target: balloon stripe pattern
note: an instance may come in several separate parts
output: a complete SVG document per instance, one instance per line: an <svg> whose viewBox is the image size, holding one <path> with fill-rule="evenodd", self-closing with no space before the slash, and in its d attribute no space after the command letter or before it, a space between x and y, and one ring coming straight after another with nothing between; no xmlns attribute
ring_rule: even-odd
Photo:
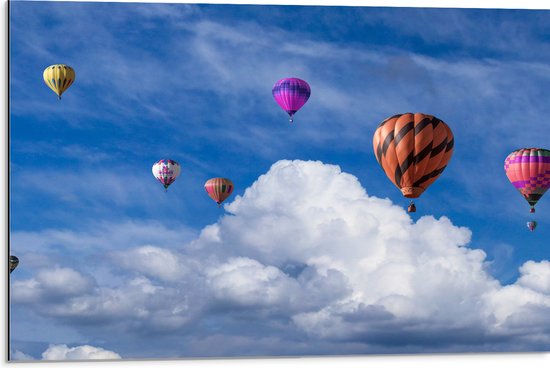
<svg viewBox="0 0 550 368"><path fill-rule="evenodd" d="M535 205L550 187L550 151L542 148L523 148L510 153L506 158L504 164L504 170L509 180L533 208Z"/></svg>
<svg viewBox="0 0 550 368"><path fill-rule="evenodd" d="M60 100L62 94L72 85L75 79L75 73L74 69L67 65L63 64L56 64L47 67L43 73L43 78L47 86L51 89L57 94Z"/></svg>
<svg viewBox="0 0 550 368"><path fill-rule="evenodd" d="M290 117L290 121L292 122L292 117L307 101L311 94L311 90L309 84L304 80L297 78L285 78L276 82L272 90L273 96L281 108L287 112Z"/></svg>
<svg viewBox="0 0 550 368"><path fill-rule="evenodd" d="M207 181L204 186L207 193L215 202L219 205L226 199L230 196L233 191L234 186L231 180L226 178L212 178Z"/></svg>
<svg viewBox="0 0 550 368"><path fill-rule="evenodd" d="M176 161L168 159L162 159L155 163L152 168L152 172L156 179L163 185L166 190L176 179L180 175L181 169L180 165Z"/></svg>
<svg viewBox="0 0 550 368"><path fill-rule="evenodd" d="M376 130L373 139L374 152L377 160L390 180L399 188L404 196L408 198L417 198L438 178L445 169L453 153L454 141L453 133L446 123L434 116L420 113L406 113L392 116L383 121Z"/></svg>

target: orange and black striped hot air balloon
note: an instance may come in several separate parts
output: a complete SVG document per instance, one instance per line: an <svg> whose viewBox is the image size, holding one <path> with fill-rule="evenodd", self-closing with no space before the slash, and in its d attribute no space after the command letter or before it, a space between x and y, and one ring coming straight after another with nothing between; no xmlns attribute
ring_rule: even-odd
<svg viewBox="0 0 550 368"><path fill-rule="evenodd" d="M454 139L451 129L441 120L431 115L420 113L406 113L392 116L383 121L374 133L373 146L376 158L388 177L401 191L406 198L418 198L440 175L446 167L453 153ZM416 209L412 200L408 211L414 213Z"/></svg>

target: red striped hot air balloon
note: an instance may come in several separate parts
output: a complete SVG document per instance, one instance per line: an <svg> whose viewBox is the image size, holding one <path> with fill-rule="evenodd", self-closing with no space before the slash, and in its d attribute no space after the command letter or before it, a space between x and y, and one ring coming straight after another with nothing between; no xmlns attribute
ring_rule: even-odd
<svg viewBox="0 0 550 368"><path fill-rule="evenodd" d="M383 121L374 133L373 142L374 151L376 158L388 177L401 191L406 198L417 198L439 177L446 167L453 153L454 139L451 129L442 121L434 116L420 113L406 113L392 116ZM408 211L413 213L416 209L412 200Z"/></svg>
<svg viewBox="0 0 550 368"><path fill-rule="evenodd" d="M234 186L231 180L226 178L212 178L207 181L204 186L207 193L220 207L221 203L230 196L233 191Z"/></svg>

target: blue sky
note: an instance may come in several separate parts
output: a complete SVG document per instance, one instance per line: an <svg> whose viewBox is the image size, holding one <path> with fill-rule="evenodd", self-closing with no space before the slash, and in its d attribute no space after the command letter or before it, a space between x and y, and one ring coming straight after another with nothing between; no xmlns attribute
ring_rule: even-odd
<svg viewBox="0 0 550 368"><path fill-rule="evenodd" d="M11 277L11 356L41 359L49 344L103 348L124 358L210 356L549 350L550 332L547 328L550 304L549 201L543 197L534 216L528 213L528 205L503 174L503 162L508 153L520 147L549 147L548 92L550 53L548 11L446 9L37 2L15 1L10 3L10 248L22 261ZM446 171L417 202L418 212L409 217L402 209L408 202L383 174L372 152L372 136L379 123L388 116L409 111L431 113L448 123L455 136L455 152ZM291 75L309 81L313 94L291 125L270 94L275 81ZM42 69L54 63L66 63L76 69L76 81L59 102L42 80ZM231 177L237 189L222 210L203 192L204 181L215 176ZM151 164L164 157L181 163L183 172L167 193L151 174ZM540 225L532 234L524 223L534 217ZM359 280L372 280L364 291Z"/></svg>

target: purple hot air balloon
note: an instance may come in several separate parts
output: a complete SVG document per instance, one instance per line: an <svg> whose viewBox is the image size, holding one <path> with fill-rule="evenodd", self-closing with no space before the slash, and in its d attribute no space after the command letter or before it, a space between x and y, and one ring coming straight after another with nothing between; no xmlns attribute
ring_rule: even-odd
<svg viewBox="0 0 550 368"><path fill-rule="evenodd" d="M305 81L298 78L283 78L276 83L273 88L272 91L273 96L278 104L290 115L290 122L293 122L293 115L306 103L310 96L311 92L309 84Z"/></svg>

